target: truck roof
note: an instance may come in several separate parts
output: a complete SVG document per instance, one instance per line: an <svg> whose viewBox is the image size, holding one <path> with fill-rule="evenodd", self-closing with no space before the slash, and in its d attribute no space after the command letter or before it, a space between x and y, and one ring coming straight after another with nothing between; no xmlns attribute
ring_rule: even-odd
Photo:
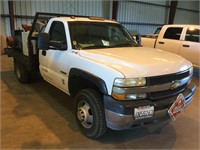
<svg viewBox="0 0 200 150"><path fill-rule="evenodd" d="M56 17L51 19L51 20L55 20L59 21L57 20L62 21L71 21L69 22L74 21L82 21L95 22L99 22L114 23L119 23L113 20L109 20L99 17L76 17L72 16L70 17Z"/></svg>
<svg viewBox="0 0 200 150"><path fill-rule="evenodd" d="M200 25L196 25L188 24L171 24L169 25L165 25L163 26L170 27L191 27L200 28Z"/></svg>

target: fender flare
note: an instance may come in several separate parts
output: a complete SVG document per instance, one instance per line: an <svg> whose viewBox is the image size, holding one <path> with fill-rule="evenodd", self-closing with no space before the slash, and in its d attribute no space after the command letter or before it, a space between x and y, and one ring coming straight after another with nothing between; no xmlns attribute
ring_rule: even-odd
<svg viewBox="0 0 200 150"><path fill-rule="evenodd" d="M71 92L72 90L70 89L71 83L72 85L71 81L73 80L70 80L74 77L77 77L83 79L85 79L91 82L98 88L100 92L106 95L108 95L108 91L106 85L106 84L103 79L102 79L97 76L83 70L75 68L72 68L69 73L68 85L70 94L71 96Z"/></svg>

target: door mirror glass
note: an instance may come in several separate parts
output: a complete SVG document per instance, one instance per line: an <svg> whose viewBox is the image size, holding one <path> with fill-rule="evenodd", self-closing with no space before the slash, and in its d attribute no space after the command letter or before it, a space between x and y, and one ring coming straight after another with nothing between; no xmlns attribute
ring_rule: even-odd
<svg viewBox="0 0 200 150"><path fill-rule="evenodd" d="M38 44L38 49L44 50L48 50L49 48L49 41L50 37L48 33L40 33L38 37L38 41L37 46Z"/></svg>
<svg viewBox="0 0 200 150"><path fill-rule="evenodd" d="M136 34L134 40L135 38L135 42L136 41L138 46L141 46L141 35L140 34Z"/></svg>

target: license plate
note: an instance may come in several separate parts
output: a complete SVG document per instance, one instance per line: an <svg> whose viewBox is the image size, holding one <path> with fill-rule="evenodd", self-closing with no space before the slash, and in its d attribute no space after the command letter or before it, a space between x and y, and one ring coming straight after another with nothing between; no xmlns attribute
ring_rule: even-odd
<svg viewBox="0 0 200 150"><path fill-rule="evenodd" d="M153 117L154 113L154 106L140 106L142 107L134 108L134 117L137 121L137 119L141 119Z"/></svg>
<svg viewBox="0 0 200 150"><path fill-rule="evenodd" d="M183 112L186 105L185 103L185 99L183 95L184 94L179 94L176 100L169 109L168 112L168 113L170 117L173 121L176 120L177 117Z"/></svg>

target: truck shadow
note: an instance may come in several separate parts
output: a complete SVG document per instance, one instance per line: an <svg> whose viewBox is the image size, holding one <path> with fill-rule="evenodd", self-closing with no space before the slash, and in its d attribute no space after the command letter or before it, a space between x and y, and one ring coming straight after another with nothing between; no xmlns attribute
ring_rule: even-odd
<svg viewBox="0 0 200 150"><path fill-rule="evenodd" d="M28 84L19 84L14 75L13 71L7 71L5 72L1 72L1 79L7 88L3 88L2 92L7 91L13 95L16 99L16 105L12 112L17 118L25 117L33 115L37 116L54 135L60 140L60 144L49 145L45 145L38 141L34 141L23 143L21 148L64 148L83 149L87 148L94 149L98 148L99 149L112 148L123 149L127 148L131 149L138 148L145 148L149 146L152 148L158 148L160 149L165 148L169 149L169 148L173 147L174 143L176 140L176 132L174 128L171 124L160 126L154 126L154 128L148 127L143 127L129 130L121 131L116 131L110 130L102 137L96 140L91 140L85 137L80 133L75 120L73 112L74 109L73 104L73 98L67 95L63 92L53 86L42 80L34 83ZM167 144L162 144L164 140ZM46 134L44 133L38 133L41 134ZM76 142L79 141L79 144Z"/></svg>

